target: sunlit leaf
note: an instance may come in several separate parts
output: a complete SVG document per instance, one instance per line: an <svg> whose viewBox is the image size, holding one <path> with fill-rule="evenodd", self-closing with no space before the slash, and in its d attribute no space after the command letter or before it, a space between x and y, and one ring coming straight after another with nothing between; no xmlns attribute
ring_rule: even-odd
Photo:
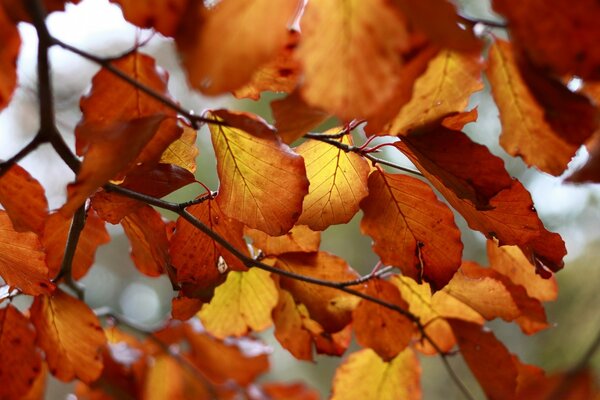
<svg viewBox="0 0 600 400"><path fill-rule="evenodd" d="M19 52L21 41L20 36L15 23L11 22L3 7L0 7L0 110L6 107L11 99L17 83L17 59Z"/></svg>
<svg viewBox="0 0 600 400"><path fill-rule="evenodd" d="M324 230L331 225L349 222L359 209L359 203L367 194L367 179L370 169L369 165L365 159L356 153L346 152L330 144L315 140L308 140L296 148L297 153L303 157L306 165L306 174L310 184L308 193L304 199L302 213L298 221L299 224L307 225L313 230L320 231ZM340 140L341 144L352 145L351 135L344 135ZM330 134L338 132L340 128L334 128L325 134Z"/></svg>
<svg viewBox="0 0 600 400"><path fill-rule="evenodd" d="M171 314L174 320L175 319L184 321L189 319L196 315L203 305L203 301L199 299L195 298L190 298L186 297L180 293L178 297L173 297L171 304Z"/></svg>
<svg viewBox="0 0 600 400"><path fill-rule="evenodd" d="M310 332L304 328L301 314L298 310L293 298L288 291L282 290L279 293L279 301L276 307L273 311L273 319L275 327L274 336L278 340L282 347L289 351L294 357L300 360L313 360L312 349L312 338Z"/></svg>
<svg viewBox="0 0 600 400"><path fill-rule="evenodd" d="M365 349L352 354L338 367L333 382L333 391L332 400L370 399L389 400L401 399L414 400L421 399L422 394L420 384L421 367L415 353L408 347L389 362L382 360L372 349Z"/></svg>
<svg viewBox="0 0 600 400"><path fill-rule="evenodd" d="M373 249L380 256L383 263L400 267L404 274L418 281L425 280L437 289L442 288L450 279L459 266L463 248L459 231L454 222L454 216L447 206L438 200L430 187L418 179L403 175L386 173L375 171L369 176L369 195L361 204L364 214L361 224L361 231L374 239Z"/></svg>
<svg viewBox="0 0 600 400"><path fill-rule="evenodd" d="M268 383L262 385L262 390L273 400L318 400L320 397L318 392L314 389L308 387L302 383L290 383L286 384L282 383Z"/></svg>
<svg viewBox="0 0 600 400"><path fill-rule="evenodd" d="M190 370L182 366L180 362L166 353L160 353L155 357L152 365L147 374L143 391L143 398L149 400L177 399L192 400L209 400L214 398L208 382L200 378Z"/></svg>
<svg viewBox="0 0 600 400"><path fill-rule="evenodd" d="M295 91L285 97L271 102L271 108L278 134L284 143L290 144L324 121L329 117L330 114L320 108L309 105L302 98L299 91Z"/></svg>
<svg viewBox="0 0 600 400"><path fill-rule="evenodd" d="M246 229L245 234L251 238L253 242L253 246L261 250L266 255L278 255L293 252L304 252L308 253L318 251L321 239L321 234L312 230L304 225L295 225L287 234L280 236L270 236L261 231L252 229Z"/></svg>
<svg viewBox="0 0 600 400"><path fill-rule="evenodd" d="M220 180L219 195L215 199L225 214L242 222L252 228L258 229L270 235L280 235L289 231L300 216L303 199L308 190L308 186L303 159L282 143L271 129L260 121L243 114L235 114L222 110L212 112L215 116L237 127L210 126L217 160L217 170Z"/></svg>
<svg viewBox="0 0 600 400"><path fill-rule="evenodd" d="M297 53L305 74L305 80L301 89L304 99L311 105L320 107L345 120L369 116L392 97L395 83L398 79L401 66L400 51L407 47L408 36L403 17L387 2L382 0L362 1L325 0L308 3L301 21L302 40ZM323 46L323 41L329 45Z"/></svg>
<svg viewBox="0 0 600 400"><path fill-rule="evenodd" d="M159 161L160 164L172 164L185 169L193 173L196 171L196 158L199 152L196 146L196 140L197 134L195 129L187 125L183 124L183 132L179 138L171 143L163 153Z"/></svg>
<svg viewBox="0 0 600 400"><path fill-rule="evenodd" d="M86 304L57 289L52 296L42 296L36 297L31 308L31 319L38 333L37 342L44 351L50 371L57 379L67 382L76 378L87 383L94 381L101 373L103 366L101 351L106 342L106 338L97 317Z"/></svg>
<svg viewBox="0 0 600 400"><path fill-rule="evenodd" d="M249 331L259 331L267 328L272 324L271 311L276 306L278 299L278 293L277 288L269 273L256 268L253 268L246 272L231 271L223 284L216 288L214 296L209 304L206 304L198 314L208 332L218 338L224 338L228 336L240 336L245 334Z"/></svg>
<svg viewBox="0 0 600 400"><path fill-rule="evenodd" d="M126 20L135 25L142 28L152 28L166 36L173 36L177 31L178 26L183 15L186 10L189 0L110 0L120 5Z"/></svg>

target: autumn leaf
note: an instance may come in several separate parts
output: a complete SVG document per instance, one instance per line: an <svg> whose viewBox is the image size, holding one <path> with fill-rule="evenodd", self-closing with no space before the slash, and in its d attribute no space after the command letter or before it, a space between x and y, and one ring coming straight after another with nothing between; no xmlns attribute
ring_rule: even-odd
<svg viewBox="0 0 600 400"><path fill-rule="evenodd" d="M267 125L256 119L252 119L245 114L234 114L222 109L211 114L236 127L210 126L217 162L217 170L220 181L219 194L216 199L223 212L230 217L238 220L250 227L275 236L287 233L293 226L300 215L303 199L308 190L308 184L303 160L283 143Z"/></svg>
<svg viewBox="0 0 600 400"><path fill-rule="evenodd" d="M49 271L46 263L44 250L37 235L30 232L16 232L6 212L0 210L0 275L6 284L19 289L23 293L32 295L49 294L54 290L55 286L49 279Z"/></svg>
<svg viewBox="0 0 600 400"><path fill-rule="evenodd" d="M567 181L573 183L600 183L600 134L596 133L585 146L588 148L589 158L585 165L568 177Z"/></svg>
<svg viewBox="0 0 600 400"><path fill-rule="evenodd" d="M46 198L44 189L37 180L24 169L15 163L0 179L0 203L10 217L14 227L18 232L29 231L37 233L41 233L46 219L48 215L48 203Z"/></svg>
<svg viewBox="0 0 600 400"><path fill-rule="evenodd" d="M105 224L92 210L88 210L85 224L80 234L71 267L73 279L78 280L85 276L93 264L96 251L98 247L109 242L110 237L105 227ZM61 268L72 219L64 217L61 213L53 213L47 220L41 237L41 241L46 251L46 260L49 271L49 276L53 277L57 276Z"/></svg>
<svg viewBox="0 0 600 400"><path fill-rule="evenodd" d="M313 360L312 347L312 337L309 331L303 327L302 316L298 310L293 297L288 291L279 290L279 300L277 305L273 311L273 319L275 327L274 336L278 340L282 347L289 351L294 357L300 360Z"/></svg>
<svg viewBox="0 0 600 400"><path fill-rule="evenodd" d="M10 20L3 7L0 7L0 97L0 110L6 107L11 99L17 83L17 58L19 53L21 42L20 36L15 23Z"/></svg>
<svg viewBox="0 0 600 400"><path fill-rule="evenodd" d="M185 296L184 294L180 293L178 296L173 298L171 302L171 314L172 318L177 320L186 321L196 315L201 308L204 303L202 300L195 298L190 298Z"/></svg>
<svg viewBox="0 0 600 400"><path fill-rule="evenodd" d="M231 271L227 276L226 281L215 289L214 295L209 304L205 304L198 315L207 331L216 337L222 339L228 336L241 336L250 331L260 331L269 327L272 323L271 312L277 303L278 292L275 283L268 272L255 268L245 272Z"/></svg>
<svg viewBox="0 0 600 400"><path fill-rule="evenodd" d="M158 32L166 36L174 36L178 29L181 19L187 9L188 0L150 0L146 1L132 0L109 0L112 2L119 4L122 9L125 19L136 26L143 28L153 28Z"/></svg>
<svg viewBox="0 0 600 400"><path fill-rule="evenodd" d="M31 326L28 319L24 316L13 306L9 304L7 307L0 309L0 354L2 354L2 363L0 363L0 398L7 399L23 398L42 371L42 364L40 355L35 346L36 333Z"/></svg>
<svg viewBox="0 0 600 400"><path fill-rule="evenodd" d="M554 132L549 123L545 121L544 111L531 92L526 83L521 76L511 43L500 40L496 40L490 50L487 75L491 85L494 99L499 109L503 132L500 138L500 143L507 152L514 156L521 156L528 165L533 165L545 172L555 175L560 175L564 170L577 149L575 145L569 143Z"/></svg>
<svg viewBox="0 0 600 400"><path fill-rule="evenodd" d="M308 104L322 108L345 121L369 116L393 96L393 89L398 78L401 67L400 52L407 47L408 37L404 19L393 6L382 0L365 1L357 0L346 1L340 0L329 0L308 3L301 21L302 38L297 55L303 67L305 80L301 88L302 95ZM330 44L322 47L323 41Z"/></svg>
<svg viewBox="0 0 600 400"><path fill-rule="evenodd" d="M160 214L151 207L147 205L138 209L124 218L121 223L131 245L131 257L139 271L148 276L158 276L165 272L166 266L170 262L168 250L169 250L169 243L166 233L166 226Z"/></svg>
<svg viewBox="0 0 600 400"><path fill-rule="evenodd" d="M245 265L236 257L211 238L200 231L183 218L178 218L175 233L170 241L169 252L173 266L177 271L177 282L188 284L195 290L203 290L199 297L208 300L213 288L224 280L228 270L241 271L247 270ZM241 252L247 254L247 246L243 238L243 225L223 214L217 202L212 200L207 200L201 203L193 205L187 208L188 212Z"/></svg>
<svg viewBox="0 0 600 400"><path fill-rule="evenodd" d="M297 223L306 225L313 230L318 231L324 230L331 225L349 222L359 209L359 203L367 194L367 178L370 171L370 167L365 159L356 153L346 152L330 144L315 140L306 140L295 151L304 158L306 169L306 175L310 183L309 191L304 200L302 213ZM351 135L343 135L339 142L348 145L352 145ZM333 128L324 134L329 134L339 131L339 128Z"/></svg>
<svg viewBox="0 0 600 400"><path fill-rule="evenodd" d="M145 384L143 390L143 398L149 400L176 399L184 399L207 400L214 398L208 387L208 382L204 381L200 379L188 369L183 367L178 361L166 353L161 353L154 357L154 362L148 372L145 380Z"/></svg>
<svg viewBox="0 0 600 400"><path fill-rule="evenodd" d="M308 253L318 251L321 239L321 233L312 230L304 225L295 225L287 234L280 236L270 236L261 231L253 229L245 228L245 234L252 239L253 246L261 250L266 256L283 254L293 252L303 252Z"/></svg>
<svg viewBox="0 0 600 400"><path fill-rule="evenodd" d="M410 319L396 311L363 299L353 312L353 325L357 342L363 347L372 349L384 360L389 362L408 346L417 329ZM379 279L373 279L367 282L365 293L372 297L377 298L404 310L408 310L408 305L402 298L399 291L392 283Z"/></svg>
<svg viewBox="0 0 600 400"><path fill-rule="evenodd" d="M161 156L158 164L171 164L185 169L193 173L196 171L196 158L198 155L199 151L196 145L196 140L197 134L195 129L188 125L182 123L183 132L180 137L171 143L165 150Z"/></svg>
<svg viewBox="0 0 600 400"><path fill-rule="evenodd" d="M271 400L318 400L320 397L317 391L308 387L302 383L268 383L262 385L262 391L266 393Z"/></svg>
<svg viewBox="0 0 600 400"><path fill-rule="evenodd" d="M210 95L218 94L237 89L249 82L257 69L277 56L278 51L285 45L288 35L288 28L302 4L297 0L282 0L275 3L269 0L258 0L248 3L243 0L223 0L212 8L200 12L202 23L199 28L186 36L178 35L175 39L183 59L183 64L188 74L188 79L194 87ZM215 41L216 36L221 40Z"/></svg>
<svg viewBox="0 0 600 400"><path fill-rule="evenodd" d="M426 71L415 82L411 99L400 111L386 129L387 134L404 136L433 125L444 117L464 111L468 104L471 94L483 89L481 75L483 68L483 63L478 53L461 53L443 49L429 63Z"/></svg>
<svg viewBox="0 0 600 400"><path fill-rule="evenodd" d="M402 270L404 274L411 277L419 282L423 279L431 284L436 290L445 286L460 265L463 245L460 239L460 232L454 222L454 216L447 206L437 199L431 188L421 181L405 175L392 174L376 171L369 176L369 194L361 204L364 216L361 222L361 231L374 239L373 249L380 256L383 263L396 266Z"/></svg>
<svg viewBox="0 0 600 400"><path fill-rule="evenodd" d="M305 305L313 319L323 326L326 332L336 332L347 326L351 319L351 313L358 302L358 298L332 288L322 287L309 283L281 276L280 281L281 287L290 292L296 301ZM352 281L359 277L357 273L351 269L343 259L325 252L316 253L289 253L278 257L275 266L282 270L296 273L323 280L342 282Z"/></svg>
<svg viewBox="0 0 600 400"><path fill-rule="evenodd" d="M272 101L271 108L278 134L284 143L290 144L304 135L324 121L329 117L330 114L320 108L309 105L302 98L299 91L296 90L284 98Z"/></svg>
<svg viewBox="0 0 600 400"><path fill-rule="evenodd" d="M422 394L419 382L421 373L421 368L415 353L408 347L391 360L387 362L383 360L371 349L364 349L350 355L337 369L333 382L333 391L332 400L371 399L388 400L401 399L416 400L421 399Z"/></svg>
<svg viewBox="0 0 600 400"><path fill-rule="evenodd" d="M86 383L90 383L96 379L102 371L103 365L100 353L106 342L106 338L97 317L86 304L58 289L52 296L40 296L35 298L31 310L31 319L38 333L37 342L44 351L50 371L55 377L65 382L71 381L76 378Z"/></svg>

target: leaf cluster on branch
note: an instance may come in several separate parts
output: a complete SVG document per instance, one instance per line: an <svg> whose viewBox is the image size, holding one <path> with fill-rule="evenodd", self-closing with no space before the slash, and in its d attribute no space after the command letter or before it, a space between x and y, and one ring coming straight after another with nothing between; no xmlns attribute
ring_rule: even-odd
<svg viewBox="0 0 600 400"><path fill-rule="evenodd" d="M181 106L167 90L168 76L143 49L143 43L116 58L101 58L53 37L46 27L46 13L64 9L64 0L0 1L0 109L8 105L17 82L16 60L21 48L17 22L32 22L38 34L38 88L40 128L32 142L0 165L0 273L4 283L0 316L0 399L41 398L48 373L65 382L76 381L77 398L181 398L318 399L318 393L302 384L255 383L268 368L267 350L251 334L273 327L276 340L298 360L313 360L314 353L344 356L353 336L362 349L347 356L337 370L332 386L333 399L420 399L422 394L418 353L440 357L466 398L473 397L447 361L460 353L489 399L588 399L598 393L585 361L563 374L547 375L541 368L520 362L484 324L497 318L517 324L528 336L549 327L543 304L556 298L557 288L553 274L562 268L566 249L560 236L544 228L526 188L506 171L503 161L462 132L464 125L477 120L477 109L467 110L471 94L483 89L483 75L488 79L502 122L501 144L508 153L549 174L560 175L579 147L587 144L592 158L570 180L600 182L598 147L600 56L600 5L595 0L557 1L551 8L543 0L494 0L494 8L506 18L506 24L471 20L445 0L251 0L222 0L212 7L193 0L117 0L127 21L173 39L191 87L211 96L226 93L257 100L266 91L286 93L271 103L274 127L256 115L224 109L196 113ZM105 223L121 225L131 245L131 257L138 271L153 278L166 273L177 295L172 302L172 318L158 329L143 328L109 310L92 310L83 302L84 290L77 282L93 267L95 250L110 239ZM102 66L79 104L83 115L75 130L75 149L69 149L56 126L48 51L57 46ZM362 210L360 230L373 239L373 251L380 261L370 273L361 277L342 257L320 250L321 230L348 222ZM67 200L58 210L49 210L43 187L18 162L43 144L49 144L77 176L66 188ZM208 124L217 161L218 189L196 180L196 131ZM488 267L462 259L463 246L453 210L487 238ZM161 199L184 186L197 184L197 198L179 204ZM411 161L415 169L406 168L377 155L384 146ZM33 297L30 310L20 310L9 302L16 296ZM313 129L334 116L341 126L321 133ZM356 145L351 132L362 128L370 139ZM510 42L493 36L491 26L509 31ZM580 91L569 91L567 82L575 77L584 83ZM177 220L168 222L156 209L176 212ZM375 137L389 137L386 143L370 145Z"/></svg>

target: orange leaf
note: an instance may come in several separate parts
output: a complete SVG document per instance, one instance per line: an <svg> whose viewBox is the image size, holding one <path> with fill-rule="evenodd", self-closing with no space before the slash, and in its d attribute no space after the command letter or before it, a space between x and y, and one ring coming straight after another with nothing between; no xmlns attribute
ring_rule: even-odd
<svg viewBox="0 0 600 400"><path fill-rule="evenodd" d="M412 93L412 98L400 111L387 128L387 133L395 135L406 135L430 126L446 116L464 111L468 104L470 96L475 92L483 89L481 75L483 68L483 63L478 53L460 53L447 50L442 50L429 63L426 72L416 80Z"/></svg>
<svg viewBox="0 0 600 400"><path fill-rule="evenodd" d="M308 193L304 199L302 213L298 221L299 224L308 225L312 230L323 231L331 225L349 222L359 209L359 202L368 194L367 187L367 178L370 171L369 165L363 157L355 153L344 151L330 144L315 140L308 140L296 148L297 153L303 157L306 165L306 174L310 184ZM350 135L344 135L338 142L352 146L352 139ZM325 133L329 134L339 132L340 128L333 128Z"/></svg>
<svg viewBox="0 0 600 400"><path fill-rule="evenodd" d="M187 9L188 0L147 0L143 1L135 0L109 0L120 5L126 20L135 25L142 28L153 28L157 31L166 36L173 36L176 32L181 19Z"/></svg>
<svg viewBox="0 0 600 400"><path fill-rule="evenodd" d="M235 114L224 110L212 111L215 116L234 127L223 127L212 125L210 127L217 160L217 170L220 180L219 195L215 199L225 214L242 222L252 228L258 229L270 235L277 236L288 232L299 218L303 199L308 190L308 186L303 159L282 143L269 126L247 114Z"/></svg>
<svg viewBox="0 0 600 400"><path fill-rule="evenodd" d="M500 143L507 152L514 156L521 156L525 162L553 175L560 175L578 148L557 135L545 118L544 111L531 92L520 73L511 44L501 40L496 40L490 51L487 73L492 89L492 93L499 110L503 130L500 139Z"/></svg>
<svg viewBox="0 0 600 400"><path fill-rule="evenodd" d="M79 137L85 136L88 145L85 152L84 160L78 173L76 181L68 186L68 201L60 210L66 216L71 216L80 205L101 186L123 169L139 154L142 149L155 134L165 117L161 114L129 121L119 122L105 126L101 126L93 122L83 124L78 126Z"/></svg>
<svg viewBox="0 0 600 400"><path fill-rule="evenodd" d="M171 314L173 319L185 321L193 317L201 308L203 304L203 301L199 299L191 298L186 297L180 293L178 296L172 299L172 305Z"/></svg>
<svg viewBox="0 0 600 400"><path fill-rule="evenodd" d="M110 242L110 237L105 227L105 224L92 210L88 210L85 225L80 235L72 262L72 276L76 281L85 276L93 264L96 251L99 246ZM59 273L63 259L68 236L71 224L71 218L67 218L59 213L54 213L47 219L41 239L41 241L46 251L46 260L49 270L49 276L55 277Z"/></svg>
<svg viewBox="0 0 600 400"><path fill-rule="evenodd" d="M385 361L389 361L407 347L416 332L416 328L412 321L398 312L384 307L367 300L362 300L353 312L353 326L357 341L361 346L371 348ZM379 279L373 279L367 282L365 293L408 311L408 305L401 296L399 291L392 283Z"/></svg>
<svg viewBox="0 0 600 400"><path fill-rule="evenodd" d="M15 287L27 294L34 295L47 294L54 290L55 286L49 279L49 272L45 260L45 255L41 244L38 238L34 233L28 232L19 233L15 231L9 218L5 211L0 211L0 275L5 282L12 287Z"/></svg>
<svg viewBox="0 0 600 400"><path fill-rule="evenodd" d="M262 231L246 228L244 233L251 238L253 242L253 246L261 250L265 256L274 255L278 255L291 252L301 252L308 253L318 251L321 239L321 233L313 231L309 228L303 225L295 225L287 234L280 236L270 236Z"/></svg>
<svg viewBox="0 0 600 400"><path fill-rule="evenodd" d="M15 23L11 22L3 7L0 6L0 110L6 107L11 99L17 83L17 59L21 43L20 36Z"/></svg>
<svg viewBox="0 0 600 400"><path fill-rule="evenodd" d="M437 290L446 285L460 265L463 247L460 238L460 232L454 222L454 216L445 204L440 202L430 187L418 179L403 175L374 171L369 178L369 195L361 204L364 214L361 224L361 231L374 239L373 249L380 256L383 263L400 267L404 274L420 282L422 278L431 284Z"/></svg>
<svg viewBox="0 0 600 400"><path fill-rule="evenodd" d="M101 351L106 342L106 338L97 317L85 303L70 296L59 289L51 296L40 296L35 298L31 310L31 319L36 328L38 334L37 341L40 347L44 350L51 373L60 380L67 382L76 378L86 383L90 383L100 376L103 366L101 355Z"/></svg>
<svg viewBox="0 0 600 400"><path fill-rule="evenodd" d="M131 257L139 271L148 276L158 276L165 272L166 266L169 262L169 243L166 233L166 225L159 213L150 206L145 206L138 209L124 218L121 222L125 233L129 239L131 246Z"/></svg>
<svg viewBox="0 0 600 400"><path fill-rule="evenodd" d="M250 338L228 339L224 341L218 340L204 332L193 329L198 325L185 324L185 334L191 348L191 360L195 366L213 382L220 384L232 380L243 386L251 384L261 374L269 370L269 358L270 348L257 340Z"/></svg>
<svg viewBox="0 0 600 400"><path fill-rule="evenodd" d="M42 371L41 357L35 346L35 332L30 325L29 320L25 317L13 306L9 304L7 307L0 309L0 354L2 354L2 361L0 365L0 399L21 399L28 392Z"/></svg>
<svg viewBox="0 0 600 400"><path fill-rule="evenodd" d="M183 367L180 362L168 354L163 352L154 357L154 361L147 374L145 380L145 385L142 392L143 399L150 400L179 399L209 400L215 398L207 381L198 378L198 376L188 369Z"/></svg>
<svg viewBox="0 0 600 400"><path fill-rule="evenodd" d="M271 102L271 108L278 134L284 143L290 144L301 137L315 127L326 120L330 116L327 112L319 108L307 104L302 98L299 91L295 91L285 97Z"/></svg>
<svg viewBox="0 0 600 400"><path fill-rule="evenodd" d="M388 362L383 361L372 349L365 349L351 354L337 369L333 382L333 391L332 400L374 399L385 400L403 399L410 400L420 400L422 395L420 384L421 368L417 357L411 349L407 348Z"/></svg>
<svg viewBox="0 0 600 400"><path fill-rule="evenodd" d="M188 284L201 293L197 293L194 297L198 296L204 300L210 299L213 288L223 281L229 269L240 271L247 270L243 263L205 234L180 217L177 221L175 233L170 242L169 252L173 266L177 271L177 282ZM201 203L193 205L187 208L188 212L226 240L233 246L240 251L247 254L247 246L243 238L243 225L223 214L217 202L209 199ZM193 296L189 292L187 296Z"/></svg>
<svg viewBox="0 0 600 400"><path fill-rule="evenodd" d="M520 2L508 0L493 0L494 8L506 17L511 34L516 42L525 50L528 57L536 64L557 74L571 74L595 80L600 79L600 51L597 44L600 33L600 27L597 22L600 18L600 6L595 0L580 0L575 3L565 0L553 1L550 8L545 0L529 0L525 2Z"/></svg>
<svg viewBox="0 0 600 400"><path fill-rule="evenodd" d="M151 196L161 198L174 191L195 181L194 175L188 170L173 164L158 164L149 170L133 170L119 186ZM116 193L111 193L104 190L99 190L91 199L91 204L101 218L113 224L117 224L126 216L143 206L143 203Z"/></svg>
<svg viewBox="0 0 600 400"><path fill-rule="evenodd" d="M249 82L257 69L274 58L280 49L284 46L288 36L288 28L300 8L301 2L297 0L282 0L275 2L268 0L256 0L249 4L244 0L223 0L211 9L200 11L201 16L195 16L196 20L203 19L200 27L185 37L178 35L176 40L183 57L183 64L187 71L191 85L206 93L213 95L237 89Z"/></svg>
<svg viewBox="0 0 600 400"><path fill-rule="evenodd" d="M301 21L302 40L297 53L305 74L305 81L301 89L303 97L310 105L320 107L345 120L369 116L393 96L393 89L398 79L401 66L401 58L398 53L408 46L408 36L402 16L385 0L359 1L328 0L308 3ZM329 44L323 47L324 42Z"/></svg>
<svg viewBox="0 0 600 400"><path fill-rule="evenodd" d="M254 100L259 100L262 91L281 92L289 93L293 91L297 84L300 74L300 67L298 61L293 57L300 38L300 33L296 31L289 31L287 42L274 59L254 72L250 82L233 93L236 98L250 98Z"/></svg>
<svg viewBox="0 0 600 400"><path fill-rule="evenodd" d="M303 327L302 316L299 311L292 296L288 291L279 290L279 301L273 312L273 319L275 327L274 336L278 340L282 347L289 351L294 357L300 360L313 361L312 348L312 338L310 332Z"/></svg>
<svg viewBox="0 0 600 400"><path fill-rule="evenodd" d="M183 132L179 138L171 143L162 154L158 164L171 164L185 169L193 173L196 171L196 158L199 152L196 146L196 141L197 133L195 129L183 123Z"/></svg>
<svg viewBox="0 0 600 400"><path fill-rule="evenodd" d="M268 383L262 385L262 391L266 393L269 397L269 399L276 400L318 400L320 397L317 391L306 386L302 383L289 383L285 384L281 383Z"/></svg>
<svg viewBox="0 0 600 400"><path fill-rule="evenodd" d="M509 277L512 282L525 288L530 297L543 301L552 301L556 299L558 290L556 278L553 276L548 279L544 279L534 272L529 261L517 246L499 246L491 240L487 240L487 252L491 268L497 271L503 275Z"/></svg>
<svg viewBox="0 0 600 400"><path fill-rule="evenodd" d="M48 215L48 203L46 198L44 189L37 180L36 180L24 169L15 163L0 179L0 202L8 214L16 230L20 232L25 231L31 231L39 234L42 232L45 221Z"/></svg>
<svg viewBox="0 0 600 400"><path fill-rule="evenodd" d="M600 183L600 133L596 133L586 145L589 153L589 158L585 165L578 170L567 179L568 182L577 183Z"/></svg>
<svg viewBox="0 0 600 400"><path fill-rule="evenodd" d="M326 332L337 332L344 328L351 321L351 313L358 302L358 298L332 288L323 287L316 285L281 276L280 281L281 287L290 292L296 301L305 305L313 319L323 326ZM278 257L275 266L280 269L324 280L345 282L359 278L357 273L351 269L343 259L325 252L317 253L289 253Z"/></svg>

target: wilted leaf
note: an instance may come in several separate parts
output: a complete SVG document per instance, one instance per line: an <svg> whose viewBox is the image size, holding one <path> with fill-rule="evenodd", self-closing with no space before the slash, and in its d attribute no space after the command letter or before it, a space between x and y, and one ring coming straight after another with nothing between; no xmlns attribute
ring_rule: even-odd
<svg viewBox="0 0 600 400"><path fill-rule="evenodd" d="M27 231L32 231L39 234L42 232L45 221L48 215L48 203L46 198L44 189L37 180L36 180L24 169L15 163L0 179L0 203L10 217L14 227L18 232Z"/></svg>
<svg viewBox="0 0 600 400"><path fill-rule="evenodd" d="M344 120L370 116L383 104L393 96L393 89L398 78L401 67L400 52L407 47L408 38L403 17L388 2L381 0L364 1L360 0L329 0L308 3L301 21L302 40L297 53L305 73L305 80L301 89L304 98L308 104L322 108ZM323 41L329 45L323 46Z"/></svg>
<svg viewBox="0 0 600 400"><path fill-rule="evenodd" d="M308 140L295 149L304 159L306 167L306 175L310 183L308 194L304 197L303 208L298 224L308 225L312 230L323 231L331 225L349 222L359 209L359 203L367 194L367 179L370 169L368 162L358 154L344 151L330 144L315 140ZM338 142L348 145L352 145L352 139L350 135L344 135ZM333 128L325 134L337 133L340 128Z"/></svg>
<svg viewBox="0 0 600 400"><path fill-rule="evenodd" d="M0 309L0 354L2 354L2 361L0 365L0 399L21 399L28 393L42 371L41 357L35 346L35 332L30 325L29 320L25 317L13 306L9 304L7 307Z"/></svg>
<svg viewBox="0 0 600 400"><path fill-rule="evenodd" d="M38 333L37 342L44 351L50 371L55 377L65 382L71 381L76 378L86 383L92 383L102 372L103 364L100 351L107 341L104 332L97 318L89 307L84 303L58 289L52 296L42 296L36 297L31 308L31 319Z"/></svg>
<svg viewBox="0 0 600 400"><path fill-rule="evenodd" d="M270 236L261 231L245 228L245 234L251 238L253 242L253 246L261 250L266 255L278 255L293 252L303 252L308 253L318 251L321 239L321 233L313 231L305 225L295 225L287 234L280 236Z"/></svg>
<svg viewBox="0 0 600 400"><path fill-rule="evenodd" d="M326 332L336 332L347 326L351 319L351 313L358 301L356 297L337 290L281 276L280 281L281 287L289 291L297 302L304 304L310 313L310 317L322 325ZM343 282L355 280L360 276L349 267L343 259L325 252L316 253L290 253L278 257L275 266L280 269L324 280Z"/></svg>
<svg viewBox="0 0 600 400"><path fill-rule="evenodd" d="M211 238L180 217L177 222L175 233L170 241L169 252L173 266L177 271L177 281L181 283L188 283L198 290L202 289L207 292L198 297L208 300L215 286L224 281L228 269L242 271L246 269L243 263ZM223 214L218 204L212 200L207 200L201 203L193 205L187 208L188 212L230 243L234 247L243 253L247 253L247 246L243 238L243 225ZM218 268L221 263L225 265L224 269Z"/></svg>
<svg viewBox="0 0 600 400"><path fill-rule="evenodd" d="M278 134L284 143L290 144L324 121L329 117L329 113L319 108L307 104L302 98L299 91L295 91L285 97L271 102L271 108Z"/></svg>
<svg viewBox="0 0 600 400"><path fill-rule="evenodd" d="M20 36L15 23L11 22L8 15L5 12L4 8L0 7L0 110L6 107L11 99L17 83L17 59L19 52L21 41Z"/></svg>
<svg viewBox="0 0 600 400"><path fill-rule="evenodd" d="M105 227L105 224L92 210L88 210L85 225L80 235L72 262L72 275L73 279L78 280L85 276L92 265L94 261L96 251L98 247L109 242L110 237ZM49 270L49 276L54 277L59 273L62 263L72 219L64 217L61 213L54 213L47 219L41 240L46 252L46 260Z"/></svg>
<svg viewBox="0 0 600 400"><path fill-rule="evenodd" d="M332 400L376 399L381 400L394 400L398 399L419 400L422 396L420 384L421 367L415 354L409 347L388 362L383 361L372 349L365 349L352 354L338 367L334 379Z"/></svg>
<svg viewBox="0 0 600 400"><path fill-rule="evenodd" d="M483 68L483 63L478 53L461 53L448 50L442 50L430 61L426 71L415 81L411 100L404 106L386 129L387 133L395 135L407 135L413 132L430 126L448 115L464 111L468 104L470 96L475 92L483 89L481 75Z"/></svg>
<svg viewBox="0 0 600 400"><path fill-rule="evenodd" d="M258 229L270 235L281 235L288 232L299 218L303 199L308 190L308 186L303 159L282 143L269 126L244 114L236 114L223 110L212 112L215 116L236 128L212 125L210 127L217 160L217 170L220 180L219 195L215 199L225 214L242 222L252 228Z"/></svg>
<svg viewBox="0 0 600 400"><path fill-rule="evenodd" d="M500 138L500 143L507 152L514 156L521 156L528 165L533 165L546 172L559 176L564 170L577 149L575 145L569 143L557 135L545 119L544 110L536 100L521 75L510 43L500 40L496 40L490 51L487 73L492 89L492 93L499 109L503 132Z"/></svg>
<svg viewBox="0 0 600 400"><path fill-rule="evenodd" d="M431 284L436 290L445 286L460 265L463 247L460 238L460 232L454 222L454 216L447 206L439 201L429 186L420 180L405 175L391 174L375 171L369 176L369 195L361 204L364 214L361 224L361 231L374 239L373 249L380 256L383 263L400 267L404 274L420 282L423 279Z"/></svg>
<svg viewBox="0 0 600 400"><path fill-rule="evenodd" d="M278 292L275 283L268 272L255 268L245 272L230 271L227 277L226 281L215 289L215 293L209 304L205 304L198 314L207 331L217 338L224 338L228 336L242 336L251 330L258 331L268 328L272 324L271 311L276 306L278 299Z"/></svg>
<svg viewBox="0 0 600 400"><path fill-rule="evenodd" d="M273 59L284 45L288 36L288 28L302 4L297 0L282 0L275 2L268 0L256 0L250 3L243 0L225 0L220 2L213 8L201 11L196 20L202 19L202 24L190 34L177 36L176 41L183 58L183 64L187 71L189 80L194 87L212 95L237 89L249 82L256 70L264 64Z"/></svg>
<svg viewBox="0 0 600 400"><path fill-rule="evenodd" d="M389 361L407 347L416 332L416 327L412 321L397 311L389 309L368 300L362 300L353 312L353 328L355 332L357 341L361 346L372 349L385 361ZM399 291L392 283L379 279L373 279L367 282L365 293L402 309L408 311L408 305L401 296Z"/></svg>
<svg viewBox="0 0 600 400"><path fill-rule="evenodd" d="M47 294L54 290L54 285L49 279L49 272L45 260L45 254L42 246L38 238L34 233L28 232L19 233L15 231L9 218L5 211L0 211L0 275L7 284L18 289L27 294L34 295Z"/></svg>
<svg viewBox="0 0 600 400"><path fill-rule="evenodd" d="M148 276L158 276L165 272L166 266L169 262L169 243L166 233L166 225L159 213L151 207L147 205L138 209L124 218L121 223L131 245L131 257L139 271Z"/></svg>

